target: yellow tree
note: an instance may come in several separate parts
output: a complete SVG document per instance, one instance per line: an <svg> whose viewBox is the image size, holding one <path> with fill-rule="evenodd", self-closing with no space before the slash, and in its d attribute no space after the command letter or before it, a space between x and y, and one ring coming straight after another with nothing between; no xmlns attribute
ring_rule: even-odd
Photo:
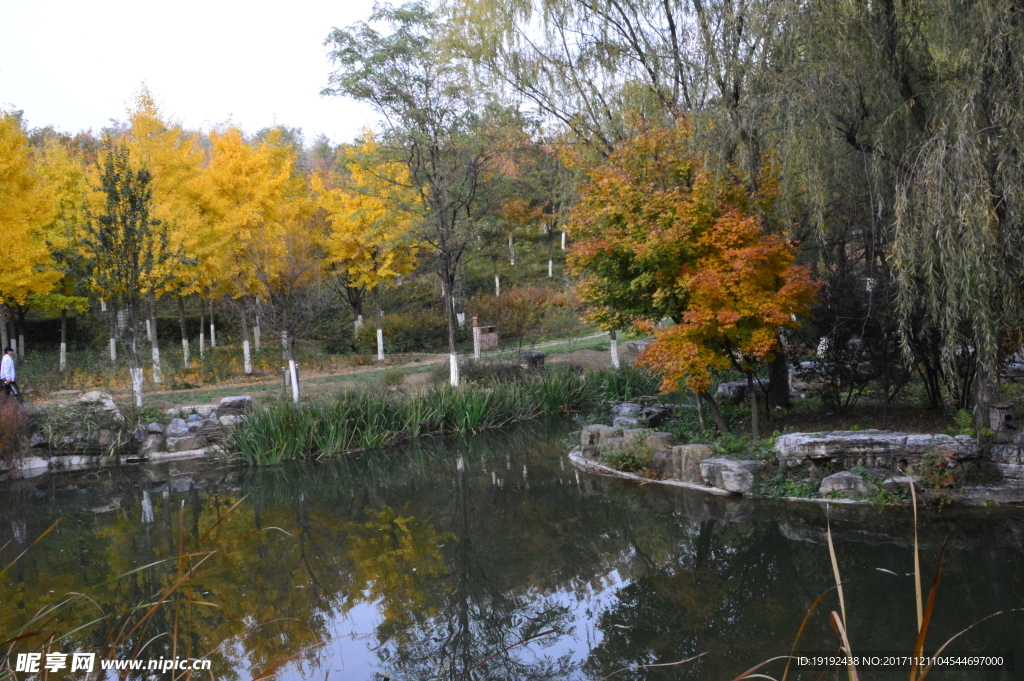
<svg viewBox="0 0 1024 681"><path fill-rule="evenodd" d="M24 329L23 320L31 298L48 293L61 276L46 266L50 258L44 235L44 227L52 218L54 212L53 193L39 175L21 120L13 114L0 110L0 232L3 236L3 253L0 268L0 328L4 347L15 341L7 336L7 310L10 305L16 306L18 317L18 332L17 351L24 356Z"/></svg>
<svg viewBox="0 0 1024 681"><path fill-rule="evenodd" d="M364 287L374 293L378 360L385 360L380 299L380 288L389 281L410 273L416 268L416 258L420 247L413 237L413 231L418 215L409 207L415 205L419 195L410 185L408 168L404 164L380 160L380 149L367 132L358 148L352 152L348 167L352 180L348 187L328 190L314 177L314 187L319 196L319 205L327 211L330 228L327 244L328 261L334 268L344 271L351 286Z"/></svg>
<svg viewBox="0 0 1024 681"><path fill-rule="evenodd" d="M211 132L209 162L195 183L203 226L196 250L198 261L198 281L215 297L227 297L240 300L246 373L252 372L246 306L250 302L261 311L270 294L276 296L288 288L287 302L275 297L275 328L279 328L286 359L291 357L289 334L294 332L300 318L286 310L297 290L281 283L286 280L300 288L307 283L312 272L307 251L317 243L308 223L313 210L304 181L296 167L296 153L278 131L272 131L261 143L249 143L237 127L229 125L221 131Z"/></svg>
<svg viewBox="0 0 1024 681"><path fill-rule="evenodd" d="M44 227L44 238L50 250L50 265L59 278L56 289L51 293L40 298L40 302L53 309L59 309L61 314L60 371L66 369L67 345L67 315L69 308L83 311L87 304L86 298L77 294L84 275L82 267L80 247L86 215L85 205L90 193L82 152L70 147L63 140L52 136L45 140L39 152L39 170L53 197L53 215Z"/></svg>
<svg viewBox="0 0 1024 681"><path fill-rule="evenodd" d="M178 309L184 367L190 368L190 354L185 317L183 296L197 291L197 279L194 264L194 255L201 237L202 222L198 211L195 180L201 172L203 157L196 134L184 130L180 124L170 123L161 111L147 87L143 84L128 112L130 125L125 141L136 169L147 168L152 176L152 217L166 227L171 248L179 249L185 257L168 259L165 265L170 271L154 273L157 278L168 283L161 287L155 287L150 301L147 325L152 348L154 382L161 382L160 360L155 311L155 300L167 293L175 294Z"/></svg>

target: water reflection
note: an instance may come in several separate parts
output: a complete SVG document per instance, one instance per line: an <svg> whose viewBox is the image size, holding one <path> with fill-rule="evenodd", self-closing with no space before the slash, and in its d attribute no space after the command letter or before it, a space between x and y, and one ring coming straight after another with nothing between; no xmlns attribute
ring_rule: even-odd
<svg viewBox="0 0 1024 681"><path fill-rule="evenodd" d="M622 668L665 663L707 653L687 666L642 668L621 673L615 679L729 679L769 656L786 652L806 610L831 581L823 509L738 501L576 474L564 461L566 424L553 423L464 439L425 442L355 460L251 470L183 463L7 484L0 506L0 565L18 555L58 517L65 521L0 582L0 632L7 632L63 593L96 587L89 595L112 616L81 635L75 647L97 646L117 633L118 615L153 600L180 572L176 555L197 545L192 564L216 547L166 607L157 611L149 635L129 637L122 649L146 647L144 656L211 654L218 679L246 679L284 662L279 679L600 679ZM930 642L938 642L991 612L1024 604L1024 518L1017 510L931 514L922 524L923 563L931 571L943 538L951 536ZM852 641L860 650L912 651L915 624L909 518L905 512L833 508L831 522L844 575ZM1010 650L1018 646L1024 618L1013 615L984 624L964 637L957 651ZM823 612L804 635L807 649L835 650ZM936 679L1012 679L1012 672L936 673ZM59 626L68 631L96 614L83 607ZM902 670L871 670L872 679L906 678ZM97 588L113 577L159 561L167 561ZM244 496L244 501L206 536L218 519ZM178 633L146 642L157 631Z"/></svg>

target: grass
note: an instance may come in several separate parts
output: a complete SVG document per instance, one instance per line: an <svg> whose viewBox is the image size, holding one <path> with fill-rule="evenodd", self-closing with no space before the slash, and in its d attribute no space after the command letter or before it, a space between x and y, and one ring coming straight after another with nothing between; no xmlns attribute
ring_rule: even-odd
<svg viewBox="0 0 1024 681"><path fill-rule="evenodd" d="M413 394L377 389L343 393L333 399L324 399L296 405L286 401L276 402L250 415L234 431L230 449L250 465L271 465L287 460L329 456L378 447L430 434L451 432L463 433L501 427L514 422L590 408L606 400L631 399L657 390L658 379L644 372L630 369L586 373L557 369L526 375L519 380L474 383L455 388L441 384Z"/></svg>

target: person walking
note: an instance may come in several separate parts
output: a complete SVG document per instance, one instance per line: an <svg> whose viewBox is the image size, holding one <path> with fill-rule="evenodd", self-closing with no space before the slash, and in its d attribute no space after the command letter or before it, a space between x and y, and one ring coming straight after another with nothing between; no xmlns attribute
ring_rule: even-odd
<svg viewBox="0 0 1024 681"><path fill-rule="evenodd" d="M21 403L22 397L16 382L16 373L14 360L15 352L11 347L5 347L4 354L0 366L0 388L5 395L14 395Z"/></svg>

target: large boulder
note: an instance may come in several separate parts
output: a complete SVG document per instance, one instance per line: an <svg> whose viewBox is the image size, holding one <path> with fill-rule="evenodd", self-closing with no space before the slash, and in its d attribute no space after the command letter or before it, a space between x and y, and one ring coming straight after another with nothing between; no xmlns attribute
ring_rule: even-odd
<svg viewBox="0 0 1024 681"><path fill-rule="evenodd" d="M253 401L251 396L233 396L222 398L216 410L218 416L232 415L236 416L244 414L252 409L253 405Z"/></svg>
<svg viewBox="0 0 1024 681"><path fill-rule="evenodd" d="M625 342L625 347L630 351L638 354L642 352L651 345L652 341L642 340L633 340Z"/></svg>
<svg viewBox="0 0 1024 681"><path fill-rule="evenodd" d="M922 457L930 455L942 455L956 460L976 458L979 452L977 444L969 435L952 436L943 434L918 434L873 430L857 431L838 431L815 433L790 433L777 437L775 447L781 465L791 466L820 462L835 462L844 467L859 465L871 468L893 468L898 465L913 466L920 462Z"/></svg>
<svg viewBox="0 0 1024 681"><path fill-rule="evenodd" d="M831 494L849 498L860 496L872 496L875 492L875 488L866 482L861 476L848 471L842 471L823 478L819 489L820 495L825 496Z"/></svg>
<svg viewBox="0 0 1024 681"><path fill-rule="evenodd" d="M656 427L662 424L672 416L673 412L672 407L661 405L652 405L644 408L639 415L647 427Z"/></svg>
<svg viewBox="0 0 1024 681"><path fill-rule="evenodd" d="M195 450L204 448L209 444L206 436L199 434L193 433L178 437L167 436L166 441L166 451L171 452L177 452Z"/></svg>
<svg viewBox="0 0 1024 681"><path fill-rule="evenodd" d="M617 416L634 418L638 418L641 414L642 408L640 404L627 402L615 405L612 409L612 415Z"/></svg>
<svg viewBox="0 0 1024 681"><path fill-rule="evenodd" d="M169 437L183 437L189 435L189 427L186 421L180 418L174 418L169 424L166 429L166 435Z"/></svg>
<svg viewBox="0 0 1024 681"><path fill-rule="evenodd" d="M91 411L104 414L119 422L123 422L124 418L110 395L107 393L99 391L91 391L81 395L76 401L79 404L84 405Z"/></svg>
<svg viewBox="0 0 1024 681"><path fill-rule="evenodd" d="M716 399L727 404L741 404L747 397L747 386L746 382L726 382L719 384L716 393Z"/></svg>
<svg viewBox="0 0 1024 681"><path fill-rule="evenodd" d="M638 428L641 424L639 419L633 417L623 416L615 416L613 419L613 427L621 429L631 429Z"/></svg>
<svg viewBox="0 0 1024 681"><path fill-rule="evenodd" d="M654 462L663 478L693 483L703 483L700 466L701 462L714 456L713 450L710 446L703 444L674 445L669 451L655 451Z"/></svg>
<svg viewBox="0 0 1024 681"><path fill-rule="evenodd" d="M668 451L672 449L675 444L675 438L671 433L661 432L652 432L647 435L644 441L646 445L650 447L655 451Z"/></svg>
<svg viewBox="0 0 1024 681"><path fill-rule="evenodd" d="M581 434L581 447L584 454L588 456L593 456L601 445L617 435L617 429L613 427L602 424L593 424L584 427Z"/></svg>
<svg viewBox="0 0 1024 681"><path fill-rule="evenodd" d="M709 458L700 462L701 477L707 485L735 493L748 493L752 490L754 483L754 475L764 465L760 462L746 460L742 461L720 458Z"/></svg>

